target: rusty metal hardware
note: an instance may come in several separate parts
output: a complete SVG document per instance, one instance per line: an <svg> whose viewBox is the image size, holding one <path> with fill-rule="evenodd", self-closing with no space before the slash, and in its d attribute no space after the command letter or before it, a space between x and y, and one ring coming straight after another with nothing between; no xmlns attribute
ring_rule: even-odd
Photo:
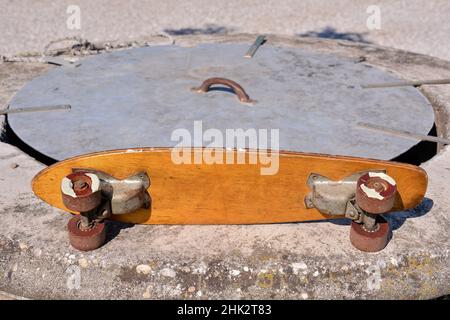
<svg viewBox="0 0 450 320"><path fill-rule="evenodd" d="M356 125L357 127L365 129L383 133L388 135L402 137L413 140L418 140L429 141L448 145L450 143L450 139L441 138L427 135L418 134L403 130L399 130L383 126L366 123L362 122L358 122Z"/></svg>
<svg viewBox="0 0 450 320"><path fill-rule="evenodd" d="M20 108L8 109L0 110L0 115L11 114L15 113L36 112L47 111L62 110L66 110L71 109L71 105L53 105L51 106L44 106L34 107Z"/></svg>
<svg viewBox="0 0 450 320"><path fill-rule="evenodd" d="M80 172L75 172L64 177L61 182L61 190L62 200L64 204L68 209L79 212L88 212L93 210L101 204L102 200L102 196L100 188L100 180L95 174Z"/></svg>
<svg viewBox="0 0 450 320"><path fill-rule="evenodd" d="M257 37L255 41L244 56L246 58L252 58L260 46L265 43L266 39L264 35L261 35Z"/></svg>
<svg viewBox="0 0 450 320"><path fill-rule="evenodd" d="M73 173L63 178L61 185L61 189L63 202L68 209L75 211L80 212L80 228L86 230L92 227L93 223L101 221L114 215L118 215L131 213L141 208L150 208L151 200L147 190L150 185L150 179L145 172L140 172L136 174L120 180L102 171L86 168L73 168Z"/></svg>
<svg viewBox="0 0 450 320"><path fill-rule="evenodd" d="M324 214L331 215L341 215L363 225L364 230L371 232L375 232L379 227L376 221L376 214L369 213L361 209L358 205L355 197L357 188L358 180L366 174L386 173L386 170L369 170L355 173L339 181L334 181L326 177L319 174L313 173L308 177L307 184L312 191L305 197L305 204L307 208L315 208Z"/></svg>
<svg viewBox="0 0 450 320"><path fill-rule="evenodd" d="M191 90L200 93L204 93L208 92L213 85L223 85L228 87L232 89L238 97L239 101L245 103L254 103L255 101L251 99L245 91L239 84L232 80L218 77L213 77L215 78L210 78L206 80L198 87L191 88Z"/></svg>
<svg viewBox="0 0 450 320"><path fill-rule="evenodd" d="M58 65L56 66L73 67L79 67L81 64L81 62L76 60L66 60L62 58L58 57L45 57L44 60L46 62L49 64Z"/></svg>
<svg viewBox="0 0 450 320"><path fill-rule="evenodd" d="M307 184L310 187L311 191L305 198L305 204L307 208L315 208L324 214L331 215L344 215L353 220L358 220L360 217L360 210L354 201L358 178L369 172L376 172L385 173L385 170L369 170L355 173L339 181L333 181L326 177L319 174L313 173L308 177Z"/></svg>
<svg viewBox="0 0 450 320"><path fill-rule="evenodd" d="M394 205L397 194L397 188L395 180L383 173L375 173L371 172L366 174L365 174L358 179L355 197L356 203L360 209L361 209L365 212L373 214L381 214L390 211Z"/></svg>
<svg viewBox="0 0 450 320"><path fill-rule="evenodd" d="M427 80L409 81L399 82L385 83L369 84L360 86L364 89L381 88L401 87L406 86L413 86L415 87L423 85L435 85L450 84L450 79L440 79L436 80Z"/></svg>
<svg viewBox="0 0 450 320"><path fill-rule="evenodd" d="M110 204L110 213L116 215L130 213L142 207L148 208L150 204L150 197L147 191L150 185L150 179L145 172L141 172L121 180L117 179L106 173L98 170L82 168L76 168L72 170L74 173L78 172L91 173L96 175L100 181L100 189L104 198L107 199Z"/></svg>

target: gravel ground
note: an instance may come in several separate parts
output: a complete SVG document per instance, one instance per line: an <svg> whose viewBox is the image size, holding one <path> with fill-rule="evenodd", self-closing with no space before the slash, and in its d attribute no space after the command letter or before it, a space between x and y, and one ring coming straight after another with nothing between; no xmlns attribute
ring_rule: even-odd
<svg viewBox="0 0 450 320"><path fill-rule="evenodd" d="M6 55L27 51L41 51L49 41L68 36L81 36L91 41L118 40L128 40L164 31L175 34L228 33L266 33L346 39L394 47L450 60L450 49L447 45L450 24L448 20L450 13L450 0L404 0L339 0L335 1L317 0L271 0L265 1L249 0L245 1L233 0L224 1L196 0L181 2L172 0L164 1L151 0L147 1L132 0L128 1L112 0L63 0L59 1L45 0L38 1L26 0L0 0L0 54ZM69 30L66 23L69 16L66 12L68 5L78 5L81 12L81 25L79 30ZM379 5L381 16L381 29L369 30L366 22L371 13L367 13L367 8L371 5Z"/></svg>

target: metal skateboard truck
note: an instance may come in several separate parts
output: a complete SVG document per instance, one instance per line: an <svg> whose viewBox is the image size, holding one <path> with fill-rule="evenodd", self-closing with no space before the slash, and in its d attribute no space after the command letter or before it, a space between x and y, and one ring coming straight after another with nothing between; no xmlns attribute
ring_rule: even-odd
<svg viewBox="0 0 450 320"><path fill-rule="evenodd" d="M147 191L150 185L150 180L145 172L140 172L125 179L119 180L103 172L91 169L73 169L73 173L63 178L61 182L61 190L62 200L65 206L70 210L80 212L80 215L73 217L68 224L69 238L73 247L83 251L92 250L102 246L105 241L106 234L103 222L104 219L109 218L113 215L117 215L131 213L141 208L149 208L151 199Z"/></svg>
<svg viewBox="0 0 450 320"><path fill-rule="evenodd" d="M393 208L397 190L395 180L385 174L385 170L375 170L371 171L366 171L353 174L339 181L333 181L323 176L314 173L309 176L307 183L312 190L305 198L305 204L307 208L315 208L325 214L335 216L340 216L344 213L345 217L352 220L350 236L351 243L357 248L363 251L373 252L382 250L386 245L388 241L389 231L389 227L385 219L380 214L389 212Z"/></svg>

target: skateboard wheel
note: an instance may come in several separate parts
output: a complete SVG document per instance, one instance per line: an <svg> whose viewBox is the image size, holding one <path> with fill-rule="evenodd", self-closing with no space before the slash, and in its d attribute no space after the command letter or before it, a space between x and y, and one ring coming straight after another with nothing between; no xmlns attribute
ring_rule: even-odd
<svg viewBox="0 0 450 320"><path fill-rule="evenodd" d="M95 222L91 228L84 230L80 228L81 221L80 220L80 216L76 215L69 220L68 226L69 240L72 247L81 251L87 251L94 250L100 247L104 244L106 237L106 231L105 224L101 222Z"/></svg>
<svg viewBox="0 0 450 320"><path fill-rule="evenodd" d="M361 209L369 213L376 214L385 213L391 210L394 204L396 193L396 182L389 176L383 173L370 172L361 176L357 181L356 196L356 203Z"/></svg>
<svg viewBox="0 0 450 320"><path fill-rule="evenodd" d="M377 252L382 250L387 245L390 228L386 220L381 216L377 216L377 227L373 231L369 231L365 230L364 225L352 221L351 225L350 234L350 240L353 246L362 251L367 252Z"/></svg>
<svg viewBox="0 0 450 320"><path fill-rule="evenodd" d="M62 179L61 186L62 199L65 206L70 210L78 212L86 212L94 209L100 205L101 201L100 181L97 175L91 173L77 172L68 175Z"/></svg>

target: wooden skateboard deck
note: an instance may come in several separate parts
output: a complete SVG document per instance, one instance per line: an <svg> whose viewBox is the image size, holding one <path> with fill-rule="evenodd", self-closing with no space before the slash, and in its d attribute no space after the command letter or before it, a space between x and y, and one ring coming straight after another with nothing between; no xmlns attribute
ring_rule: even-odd
<svg viewBox="0 0 450 320"><path fill-rule="evenodd" d="M172 148L140 148L134 149L108 151L84 155L59 162L41 171L32 181L32 187L35 194L49 204L65 211L69 211L63 203L61 195L61 180L72 172L72 168L88 168L102 171L118 179L122 179L142 171L147 172L151 182L148 189L151 199L150 209L140 209L134 212L121 215L113 215L111 219L129 223L148 224L251 224L293 222L319 220L340 217L324 215L314 208L307 208L304 200L310 189L306 183L310 173L316 173L337 181L356 172L367 170L383 170L397 182L397 193L393 211L397 211L412 208L418 205L425 195L427 184L427 175L423 169L409 164L352 157L286 152L279 152L279 171L273 175L261 175L262 164L212 164L175 164L171 158ZM227 151L235 154L245 153L246 158L256 151ZM198 153L205 149L197 149Z"/></svg>

